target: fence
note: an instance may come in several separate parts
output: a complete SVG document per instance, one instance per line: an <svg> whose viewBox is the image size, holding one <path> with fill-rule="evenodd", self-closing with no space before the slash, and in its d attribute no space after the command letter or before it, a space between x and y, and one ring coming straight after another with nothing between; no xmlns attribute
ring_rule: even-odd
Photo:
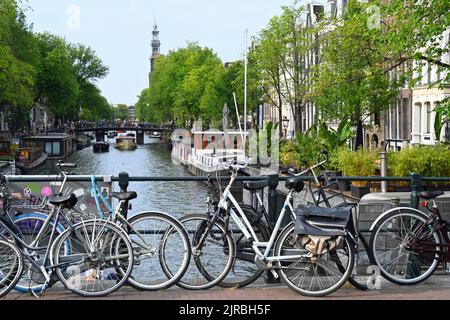
<svg viewBox="0 0 450 320"><path fill-rule="evenodd" d="M409 177L336 177L336 180L343 181L390 182L409 182L411 188L410 205L415 208L419 208L419 194L421 190L422 182L450 182L450 177L423 177L414 173ZM125 172L119 174L117 177L113 176L96 176L96 181L108 183L117 182L121 192L126 192L130 182L207 182L209 177L131 177ZM269 182L268 191L268 210L270 223L274 224L277 218L278 198L278 193L277 189L280 182L286 181L290 177L286 176L271 175L253 177L245 176L238 177L236 181L257 181L266 180ZM6 176L9 182L50 182L61 181L61 176ZM68 182L91 182L91 176L74 176L68 176ZM303 176L298 178L305 181L313 180L312 176ZM230 177L220 177L221 181L229 181Z"/></svg>

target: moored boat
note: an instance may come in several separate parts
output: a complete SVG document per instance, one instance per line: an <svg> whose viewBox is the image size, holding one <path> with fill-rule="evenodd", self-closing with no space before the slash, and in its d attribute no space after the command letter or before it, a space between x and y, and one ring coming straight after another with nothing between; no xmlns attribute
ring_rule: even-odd
<svg viewBox="0 0 450 320"><path fill-rule="evenodd" d="M42 148L38 146L30 146L32 147L21 148L18 150L15 161L16 170L19 170L21 174L27 174L31 170L36 168L44 164L48 157L47 153L43 152Z"/></svg>
<svg viewBox="0 0 450 320"><path fill-rule="evenodd" d="M122 136L120 136L116 138L116 148L122 150L133 150L137 149L137 145L134 137Z"/></svg>
<svg viewBox="0 0 450 320"><path fill-rule="evenodd" d="M93 151L96 153L109 152L109 143L105 142L98 142L93 145Z"/></svg>

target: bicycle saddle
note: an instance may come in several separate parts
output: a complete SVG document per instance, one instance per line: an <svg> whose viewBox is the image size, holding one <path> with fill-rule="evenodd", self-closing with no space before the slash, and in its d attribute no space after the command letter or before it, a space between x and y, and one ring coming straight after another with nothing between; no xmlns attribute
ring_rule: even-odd
<svg viewBox="0 0 450 320"><path fill-rule="evenodd" d="M302 191L305 185L302 177L292 177L287 180L285 185L287 189L292 190L293 190L298 193Z"/></svg>
<svg viewBox="0 0 450 320"><path fill-rule="evenodd" d="M70 193L72 194L61 195L57 195L50 198L49 201L52 205L56 205L56 206L60 205L63 208L71 209L75 206L78 200L74 193Z"/></svg>
<svg viewBox="0 0 450 320"><path fill-rule="evenodd" d="M251 191L258 191L267 187L268 185L268 181L264 180L261 181L247 182L244 183L244 189Z"/></svg>
<svg viewBox="0 0 450 320"><path fill-rule="evenodd" d="M439 196L443 195L445 193L442 191L424 191L420 192L419 196L424 199L429 200L436 198Z"/></svg>
<svg viewBox="0 0 450 320"><path fill-rule="evenodd" d="M115 192L111 193L111 197L118 199L122 201L129 201L137 198L137 193L132 191L130 192Z"/></svg>

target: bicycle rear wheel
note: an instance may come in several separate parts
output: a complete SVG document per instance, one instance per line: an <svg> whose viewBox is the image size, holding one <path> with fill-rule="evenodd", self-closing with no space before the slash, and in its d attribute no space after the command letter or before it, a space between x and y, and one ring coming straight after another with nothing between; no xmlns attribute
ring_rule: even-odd
<svg viewBox="0 0 450 320"><path fill-rule="evenodd" d="M16 245L10 242L4 240L0 240L0 298L4 296L10 292L14 287L21 277L23 270L24 263L22 254L16 246Z"/></svg>
<svg viewBox="0 0 450 320"><path fill-rule="evenodd" d="M378 266L383 277L396 284L403 285L414 285L424 281L433 274L439 264L439 260L441 249L443 244L442 237L437 232L433 230L432 221L430 225L427 217L425 214L409 208L395 208L378 222L371 234L370 243L370 253L372 261Z"/></svg>
<svg viewBox="0 0 450 320"><path fill-rule="evenodd" d="M50 240L52 229L54 225L54 221L50 222L49 226L45 230L41 230L48 217L46 214L35 212L37 213L26 213L15 217L13 221L20 233L19 235L26 244L31 245L34 241L33 248L41 247L46 248L43 250L33 250L33 258L36 260L42 259L45 254L45 250L48 245ZM45 279L40 270L27 259L24 259L25 266L21 277L14 288L14 290L23 293L31 293L29 292L39 293L46 289ZM64 232L65 228L62 224L58 223L56 227L56 237ZM70 241L66 241L64 247L66 254L70 253ZM39 242L36 242L37 237L41 231L41 237Z"/></svg>
<svg viewBox="0 0 450 320"><path fill-rule="evenodd" d="M293 290L303 295L317 297L329 295L339 289L347 280L354 266L354 261L355 255L354 248L349 237L341 237L340 242L337 246L320 254L312 254L299 241L294 229L294 223L291 223L279 236L275 249L275 256L281 256L280 260L277 264L280 276L285 283ZM298 260L289 257L300 255L304 256ZM340 264L342 268L338 267Z"/></svg>

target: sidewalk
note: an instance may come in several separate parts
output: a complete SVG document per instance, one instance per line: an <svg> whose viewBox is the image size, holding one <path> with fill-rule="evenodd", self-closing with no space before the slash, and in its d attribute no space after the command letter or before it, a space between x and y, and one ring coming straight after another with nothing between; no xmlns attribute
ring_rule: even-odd
<svg viewBox="0 0 450 320"><path fill-rule="evenodd" d="M416 286L398 286L388 282L383 279L381 282L381 290L377 290L359 291L348 285L346 285L332 295L322 298L309 298L300 295L283 285L268 285L260 282L247 288L239 289L227 289L215 288L205 291L190 291L182 290L177 287L170 288L169 290L152 292L140 292L128 287L125 287L103 300L220 300L241 300L245 301L254 300L364 300L450 300L450 276L433 276L424 283ZM71 300L86 299L73 294L69 292L56 289L52 289L44 294L40 299L49 300ZM22 295L12 292L4 300L35 300L34 296L26 295Z"/></svg>

